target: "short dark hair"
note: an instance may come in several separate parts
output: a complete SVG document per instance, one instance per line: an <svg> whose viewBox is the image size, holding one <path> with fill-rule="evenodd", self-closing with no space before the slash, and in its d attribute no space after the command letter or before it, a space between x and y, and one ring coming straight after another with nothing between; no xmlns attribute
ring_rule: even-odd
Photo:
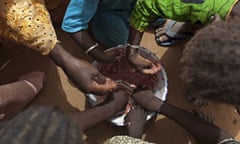
<svg viewBox="0 0 240 144"><path fill-rule="evenodd" d="M210 100L212 100L229 103L230 104L240 104L240 17L235 17L228 21L221 21L215 22L206 26L197 32L193 38L186 44L181 61L183 68L181 77L189 84L192 95L196 96L200 96Z"/></svg>

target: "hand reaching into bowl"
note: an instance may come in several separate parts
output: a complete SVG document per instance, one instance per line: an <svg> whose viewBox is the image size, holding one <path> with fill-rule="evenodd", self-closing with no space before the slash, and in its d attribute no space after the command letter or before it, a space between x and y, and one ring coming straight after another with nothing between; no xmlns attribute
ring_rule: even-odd
<svg viewBox="0 0 240 144"><path fill-rule="evenodd" d="M140 90L136 92L133 95L133 97L138 104L147 109L150 111L159 111L160 109L160 108L164 102L159 99L160 98L155 97L153 91L151 90Z"/></svg>
<svg viewBox="0 0 240 144"><path fill-rule="evenodd" d="M128 61L131 63L136 70L144 74L155 74L157 72L161 69L161 66L159 62L154 62L144 57L139 53L138 48L134 48L134 46L130 45L128 45L127 48L126 52Z"/></svg>

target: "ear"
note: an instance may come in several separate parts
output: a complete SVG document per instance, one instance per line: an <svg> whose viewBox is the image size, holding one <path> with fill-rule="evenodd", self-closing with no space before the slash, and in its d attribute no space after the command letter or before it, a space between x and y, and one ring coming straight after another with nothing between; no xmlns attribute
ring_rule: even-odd
<svg viewBox="0 0 240 144"><path fill-rule="evenodd" d="M223 21L219 15L220 14L215 14L215 15L211 17L211 19L210 23L217 23L221 21Z"/></svg>

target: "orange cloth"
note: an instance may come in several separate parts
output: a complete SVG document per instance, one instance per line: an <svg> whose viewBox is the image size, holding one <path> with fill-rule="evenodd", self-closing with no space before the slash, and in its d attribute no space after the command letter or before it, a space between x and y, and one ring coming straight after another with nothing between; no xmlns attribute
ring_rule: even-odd
<svg viewBox="0 0 240 144"><path fill-rule="evenodd" d="M51 22L50 16L45 6L44 0L0 0L0 36L11 39L36 50L40 51L43 55L47 55L54 47L58 41L56 35L54 28Z"/></svg>

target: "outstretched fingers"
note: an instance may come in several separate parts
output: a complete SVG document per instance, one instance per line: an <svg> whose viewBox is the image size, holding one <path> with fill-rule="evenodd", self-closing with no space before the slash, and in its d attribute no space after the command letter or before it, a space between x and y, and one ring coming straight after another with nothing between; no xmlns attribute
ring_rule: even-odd
<svg viewBox="0 0 240 144"><path fill-rule="evenodd" d="M142 73L147 74L154 74L158 72L160 69L161 71L161 67L162 68L160 63L152 63L151 67L149 68L144 68L142 71Z"/></svg>
<svg viewBox="0 0 240 144"><path fill-rule="evenodd" d="M96 93L103 94L109 92L110 92L118 87L117 86L117 85L112 79L104 77L103 75L99 74L92 82L92 91L94 91ZM103 80L104 79L106 80Z"/></svg>

